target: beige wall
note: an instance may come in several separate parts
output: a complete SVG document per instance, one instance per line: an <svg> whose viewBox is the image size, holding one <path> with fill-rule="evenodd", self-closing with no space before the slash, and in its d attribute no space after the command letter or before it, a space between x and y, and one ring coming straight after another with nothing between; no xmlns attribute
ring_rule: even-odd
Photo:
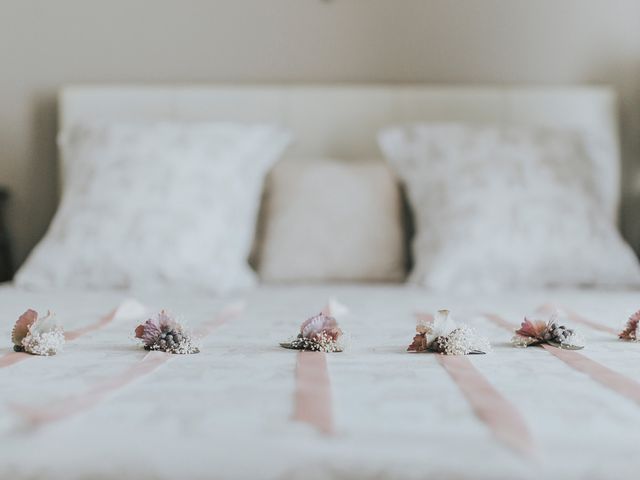
<svg viewBox="0 0 640 480"><path fill-rule="evenodd" d="M8 184L15 194L8 217L17 243L16 259L21 261L45 231L56 204L55 95L61 84L85 82L373 82L538 83L547 84L612 83L620 93L625 175L623 227L626 235L640 245L640 214L640 199L640 0L142 0L0 0L0 183Z"/></svg>

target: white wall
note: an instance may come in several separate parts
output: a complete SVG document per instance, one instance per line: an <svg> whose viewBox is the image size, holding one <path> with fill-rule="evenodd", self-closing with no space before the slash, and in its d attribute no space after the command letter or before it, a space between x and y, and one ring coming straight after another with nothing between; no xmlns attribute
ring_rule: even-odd
<svg viewBox="0 0 640 480"><path fill-rule="evenodd" d="M14 193L9 219L17 244L16 259L21 261L45 231L56 205L55 96L61 84L85 82L381 82L528 83L557 84L586 83L612 83L620 92L625 174L624 234L640 246L640 214L640 179L640 0L144 0L0 0L0 183L8 184Z"/></svg>

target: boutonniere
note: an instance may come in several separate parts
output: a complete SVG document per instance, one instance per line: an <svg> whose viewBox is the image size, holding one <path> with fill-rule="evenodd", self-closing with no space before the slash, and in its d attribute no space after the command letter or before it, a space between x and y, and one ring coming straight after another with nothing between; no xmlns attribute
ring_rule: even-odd
<svg viewBox="0 0 640 480"><path fill-rule="evenodd" d="M457 326L448 310L439 310L433 317L429 315L420 315L417 322L416 333L411 344L406 350L410 352L432 352L449 355L484 354L492 351L488 339L478 335L475 330L466 325Z"/></svg>
<svg viewBox="0 0 640 480"><path fill-rule="evenodd" d="M518 347L525 347L543 344L548 344L560 348L572 350L578 350L584 348L585 344L583 337L578 332L563 325L559 321L559 317L558 312L554 312L551 316L548 321L536 319L525 318L520 327L515 333L511 343Z"/></svg>
<svg viewBox="0 0 640 480"><path fill-rule="evenodd" d="M640 318L640 310L633 314L628 320L624 330L619 334L619 338L623 340L632 341L640 341L640 334L639 330Z"/></svg>
<svg viewBox="0 0 640 480"><path fill-rule="evenodd" d="M36 311L30 309L21 315L14 326L12 332L12 341L14 345L14 351L19 352L24 352L35 355L48 356L54 355L62 350L65 343L65 338L63 329L55 321L53 313L49 312L44 317L40 317Z"/></svg>
<svg viewBox="0 0 640 480"><path fill-rule="evenodd" d="M199 353L199 349L189 332L170 314L163 310L142 324L137 326L135 330L135 337L140 340L146 350L153 351L161 351L174 354L190 354Z"/></svg>
<svg viewBox="0 0 640 480"><path fill-rule="evenodd" d="M334 352L342 352L344 347L341 341L343 334L334 315L341 315L347 312L347 308L335 301L330 301L329 305L318 314L304 321L301 325L298 335L292 341L280 343L282 348L310 351L316 351L329 353Z"/></svg>

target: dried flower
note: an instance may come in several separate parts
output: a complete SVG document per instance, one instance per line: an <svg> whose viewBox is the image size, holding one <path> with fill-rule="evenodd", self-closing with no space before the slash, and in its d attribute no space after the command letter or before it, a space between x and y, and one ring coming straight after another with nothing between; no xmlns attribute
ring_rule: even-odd
<svg viewBox="0 0 640 480"><path fill-rule="evenodd" d="M412 342L408 347L407 351L422 352L429 350L429 346L425 333L417 333L414 337Z"/></svg>
<svg viewBox="0 0 640 480"><path fill-rule="evenodd" d="M525 317L525 318L521 325L520 329L516 330L515 334L525 337L529 337L540 341L540 342L544 341L544 335L547 329L547 322L540 320L531 320Z"/></svg>
<svg viewBox="0 0 640 480"><path fill-rule="evenodd" d="M37 312L30 309L21 315L14 326L12 333L12 341L14 345L14 350L18 352L26 352L34 355L49 356L54 355L62 350L65 340L63 329L53 321L53 315L49 311L45 317L40 318Z"/></svg>
<svg viewBox="0 0 640 480"><path fill-rule="evenodd" d="M342 332L338 326L337 320L334 317L321 313L308 319L301 325L300 332L301 337L316 341L323 337L329 338L334 341L337 341L342 334Z"/></svg>
<svg viewBox="0 0 640 480"><path fill-rule="evenodd" d="M628 320L624 330L619 334L619 338L624 340L633 341L640 341L640 332L638 331L640 324L640 310L631 316Z"/></svg>
<svg viewBox="0 0 640 480"><path fill-rule="evenodd" d="M142 324L137 326L135 330L135 337L141 340L146 350L161 351L176 354L189 354L198 353L199 349L188 332L168 313L163 310Z"/></svg>
<svg viewBox="0 0 640 480"><path fill-rule="evenodd" d="M486 353L492 350L490 344L486 338L480 336L471 328L465 325L457 327L449 310L439 310L434 317L423 315L418 316L418 322L416 328L417 333L406 351L417 352L425 352L430 351L448 355L460 355L480 353Z"/></svg>
<svg viewBox="0 0 640 480"><path fill-rule="evenodd" d="M519 329L515 331L515 335L512 339L512 345L519 347L527 347L544 343L566 349L580 349L584 347L584 340L578 332L559 323L559 312L553 312L548 321L538 319L532 320L525 318Z"/></svg>
<svg viewBox="0 0 640 480"><path fill-rule="evenodd" d="M320 313L304 321L300 328L300 332L294 340L280 344L282 347L287 348L312 351L331 352L339 352L344 349L340 342L343 332L339 327L336 319L333 317L324 313Z"/></svg>

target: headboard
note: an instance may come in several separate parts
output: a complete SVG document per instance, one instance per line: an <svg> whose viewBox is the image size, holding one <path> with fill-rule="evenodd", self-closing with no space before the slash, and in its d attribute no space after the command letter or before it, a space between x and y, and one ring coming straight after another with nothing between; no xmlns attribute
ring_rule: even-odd
<svg viewBox="0 0 640 480"><path fill-rule="evenodd" d="M288 157L334 157L342 159L372 159L381 157L375 137L381 128L391 124L421 121L455 121L569 127L585 130L605 140L612 148L611 165L602 179L610 193L612 215L617 216L620 169L615 92L605 87L525 87L478 86L388 85L335 85L303 86L299 85L233 86L215 85L193 86L68 86L61 91L59 106L59 126L63 129L77 122L94 121L155 121L159 120L210 121L220 120L277 122L291 128L295 141L288 153Z"/></svg>

